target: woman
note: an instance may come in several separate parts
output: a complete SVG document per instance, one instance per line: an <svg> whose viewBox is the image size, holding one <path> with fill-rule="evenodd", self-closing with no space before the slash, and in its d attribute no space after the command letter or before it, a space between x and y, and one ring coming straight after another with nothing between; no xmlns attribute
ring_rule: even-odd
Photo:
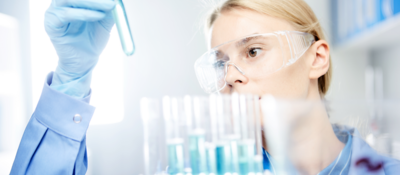
<svg viewBox="0 0 400 175"><path fill-rule="evenodd" d="M309 6L301 0L228 0L215 10L210 16L208 23L209 42L212 49L197 61L195 66L199 81L205 91L212 92L232 93L232 92L256 94L261 96L265 94L270 94L280 98L315 101L322 99L328 90L331 78L331 72L330 49L318 20ZM400 161L377 155L359 136L358 132L353 129L336 126L332 127L325 109L310 117L306 125L307 129L297 129L295 137L291 140L293 144L288 149L291 160L296 169L302 173L307 174L367 174L372 172L376 174L393 174L400 172ZM273 164L270 163L266 152L264 159L264 167L273 171ZM213 79L206 76L219 77ZM366 158L372 162L365 162ZM264 145L265 151L269 149Z"/></svg>
<svg viewBox="0 0 400 175"><path fill-rule="evenodd" d="M325 40L319 23L312 11L303 0L228 0L213 12L208 22L209 42L211 50L197 61L195 67L201 85L208 92L232 93L233 92L263 95L267 93L284 98L312 100L321 100L329 87L331 72L329 46ZM54 0L46 13L45 27L59 56L59 63L55 73L49 75L37 107L26 129L12 169L11 174L85 174L87 166L85 133L94 110L89 104L91 72L96 64L99 56L107 42L113 22L109 12L114 8L114 2L110 0L98 0L62 1ZM345 140L339 140L328 120L325 110L317 120L318 125L313 125L313 132L309 140L304 140L295 145L297 155L303 159L293 161L294 166L306 174L346 174L363 173L370 166L357 166L350 160L360 148L376 161L384 162L384 167L372 169L374 173L385 174L393 174L400 171L398 161L377 155L362 140L352 139L351 135ZM302 155L302 150L312 150L321 152L321 156L313 157ZM271 164L266 157L263 163L267 169ZM342 153L346 159L342 159Z"/></svg>

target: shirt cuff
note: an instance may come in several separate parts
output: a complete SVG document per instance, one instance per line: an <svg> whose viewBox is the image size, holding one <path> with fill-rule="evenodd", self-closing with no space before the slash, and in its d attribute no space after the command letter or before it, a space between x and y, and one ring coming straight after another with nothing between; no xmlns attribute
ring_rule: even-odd
<svg viewBox="0 0 400 175"><path fill-rule="evenodd" d="M90 94L86 97L82 99L78 99L65 94L50 88L50 85L53 77L53 72L47 76L47 80L45 84L39 101L37 107L33 116L41 123L45 126L57 133L77 141L82 141L85 135L95 109L96 108L88 104L90 100Z"/></svg>

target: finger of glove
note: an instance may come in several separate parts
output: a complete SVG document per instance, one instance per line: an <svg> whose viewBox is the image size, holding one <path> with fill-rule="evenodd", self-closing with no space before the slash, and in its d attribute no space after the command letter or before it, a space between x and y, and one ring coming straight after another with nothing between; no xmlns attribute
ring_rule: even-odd
<svg viewBox="0 0 400 175"><path fill-rule="evenodd" d="M54 9L51 11L46 12L49 13L48 23L50 23L52 27L62 27L67 24L71 22L80 21L86 21L90 22L102 20L104 18L105 18L106 14L105 12L89 10L85 9L67 8L63 7L65 8L60 8Z"/></svg>
<svg viewBox="0 0 400 175"><path fill-rule="evenodd" d="M106 15L106 17L102 20L98 22L109 32L111 31L111 29L115 23L113 17L112 13L110 12L109 11Z"/></svg>
<svg viewBox="0 0 400 175"><path fill-rule="evenodd" d="M54 3L56 7L68 7L75 8L86 9L90 10L107 12L112 10L115 6L115 2L111 0L54 0Z"/></svg>

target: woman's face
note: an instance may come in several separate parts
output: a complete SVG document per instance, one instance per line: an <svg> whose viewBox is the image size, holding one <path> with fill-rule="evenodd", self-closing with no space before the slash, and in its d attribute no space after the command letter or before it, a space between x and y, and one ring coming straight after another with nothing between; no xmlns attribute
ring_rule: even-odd
<svg viewBox="0 0 400 175"><path fill-rule="evenodd" d="M226 75L227 88L221 91L223 93L231 93L235 92L239 93L263 95L266 94L271 94L277 97L286 98L308 98L311 84L310 73L314 61L316 49L311 47L306 53L293 64L286 66L275 72L260 76L253 76L245 74L241 74L238 70L230 66ZM296 29L288 22L284 20L255 12L250 10L242 9L234 9L224 12L216 19L211 30L211 35L210 44L212 48L229 41L244 37L250 35L268 33L279 31L296 31Z"/></svg>

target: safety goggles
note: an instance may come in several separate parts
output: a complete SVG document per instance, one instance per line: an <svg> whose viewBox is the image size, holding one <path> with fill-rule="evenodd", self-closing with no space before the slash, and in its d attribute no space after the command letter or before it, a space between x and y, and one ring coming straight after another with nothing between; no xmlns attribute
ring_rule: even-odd
<svg viewBox="0 0 400 175"><path fill-rule="evenodd" d="M219 92L227 86L226 77L229 70L233 67L244 76L254 78L262 78L283 68L293 63L302 56L315 41L314 36L308 33L293 31L279 31L277 32L251 35L224 43L211 49L195 61L195 69L196 75L201 86L207 93L212 93Z"/></svg>

